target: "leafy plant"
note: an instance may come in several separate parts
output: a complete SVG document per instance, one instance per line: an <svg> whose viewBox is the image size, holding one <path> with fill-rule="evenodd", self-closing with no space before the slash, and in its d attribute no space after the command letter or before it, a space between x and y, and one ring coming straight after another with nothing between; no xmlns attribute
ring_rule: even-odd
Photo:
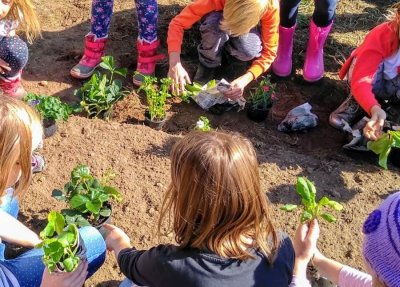
<svg viewBox="0 0 400 287"><path fill-rule="evenodd" d="M38 248L43 248L44 254L42 259L44 263L48 268L53 273L57 268L62 271L72 272L78 265L81 259L77 256L79 232L76 225L72 224L67 225L63 216L59 213L55 211L51 211L48 216L48 223L42 232L40 232L40 236L43 241L35 247Z"/></svg>
<svg viewBox="0 0 400 287"><path fill-rule="evenodd" d="M75 223L79 226L85 226L97 221L100 217L109 217L111 214L111 210L108 204L111 199L121 202L122 198L120 192L115 188L109 185L109 181L113 178L113 174L110 169L100 181L91 174L88 166L84 165L78 165L71 171L71 180L65 184L63 191L57 189L53 189L52 196L60 201L65 201L69 204L71 209L64 211L65 216L68 223Z"/></svg>
<svg viewBox="0 0 400 287"><path fill-rule="evenodd" d="M375 153L379 155L379 165L385 169L387 169L387 163L388 157L391 151L391 148L394 147L400 148L400 131L387 131L389 132L383 134L378 140L374 141L369 141L367 144L367 148Z"/></svg>
<svg viewBox="0 0 400 287"><path fill-rule="evenodd" d="M44 120L53 120L57 121L62 120L66 121L69 117L73 111L72 107L65 103L64 103L57 97L38 94L29 93L24 97L24 101L35 108Z"/></svg>
<svg viewBox="0 0 400 287"><path fill-rule="evenodd" d="M316 189L313 183L304 177L298 177L296 187L297 192L301 198L303 212L300 219L302 223L320 217L330 223L335 222L336 218L331 214L322 210L327 207L333 209L340 212L343 208L343 206L337 202L332 200L325 196L321 198L317 203L316 198ZM297 205L288 204L281 207L281 209L285 211L290 212L297 208Z"/></svg>
<svg viewBox="0 0 400 287"><path fill-rule="evenodd" d="M252 106L252 107L257 108L266 109L271 106L273 97L275 96L275 85L272 84L270 80L270 76L268 74L267 76L263 77L259 84L255 90L250 92L250 94L249 101Z"/></svg>
<svg viewBox="0 0 400 287"><path fill-rule="evenodd" d="M146 95L146 100L147 100L149 116L151 121L159 120L163 120L166 115L166 102L167 98L171 97L171 94L169 93L169 89L173 81L169 78L161 78L159 88L158 85L158 81L156 77L148 76L144 76L144 79L138 91L144 91Z"/></svg>
<svg viewBox="0 0 400 287"><path fill-rule="evenodd" d="M185 89L183 94L181 96L182 100L188 103L190 98L195 98L200 92L214 87L217 85L217 81L214 79L210 81L207 84L202 86L201 84L194 82L191 84L189 84L185 85Z"/></svg>
<svg viewBox="0 0 400 287"><path fill-rule="evenodd" d="M195 130L204 131L211 131L212 129L208 118L204 116L200 116L197 122L196 123Z"/></svg>
<svg viewBox="0 0 400 287"><path fill-rule="evenodd" d="M127 72L127 68L116 68L113 56L104 56L99 66L108 71L110 75L102 74L99 72L94 73L89 81L84 84L80 89L75 90L75 95L81 100L80 104L83 110L85 110L90 118L95 118L100 117L108 120L110 116L114 104L125 96L128 92L122 90L122 84L120 80L114 78L116 74L126 78Z"/></svg>

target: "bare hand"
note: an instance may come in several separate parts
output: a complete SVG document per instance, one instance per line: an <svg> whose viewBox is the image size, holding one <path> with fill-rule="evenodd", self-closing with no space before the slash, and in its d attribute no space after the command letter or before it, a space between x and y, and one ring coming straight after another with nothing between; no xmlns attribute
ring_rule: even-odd
<svg viewBox="0 0 400 287"><path fill-rule="evenodd" d="M8 63L1 59L0 60L0 74L5 74L7 71L11 71L11 69Z"/></svg>
<svg viewBox="0 0 400 287"><path fill-rule="evenodd" d="M107 250L116 252L116 256L118 255L119 251L125 248L131 248L130 239L120 228L110 224L104 224L103 226L107 231L107 235L105 239Z"/></svg>
<svg viewBox="0 0 400 287"><path fill-rule="evenodd" d="M41 287L55 287L53 286L62 287L71 287L69 286L79 287L83 286L84 283L88 274L88 265L87 261L85 261L80 263L76 269L72 272L67 273L69 272L50 273L48 269L46 268L43 273Z"/></svg>
<svg viewBox="0 0 400 287"><path fill-rule="evenodd" d="M381 136L382 132L383 125L386 118L386 113L380 106L376 105L371 108L371 118L364 128L363 132L365 137L371 140L376 140Z"/></svg>
<svg viewBox="0 0 400 287"><path fill-rule="evenodd" d="M178 96L184 93L186 84L190 84L191 82L189 75L180 62L179 62L174 65L170 66L168 73L168 77L170 77L173 81L172 88L172 92L174 95L178 95Z"/></svg>
<svg viewBox="0 0 400 287"><path fill-rule="evenodd" d="M236 79L231 83L231 89L225 92L224 96L230 99L235 101L237 100L243 96L244 88L253 80L253 76L251 73L247 72L247 73Z"/></svg>
<svg viewBox="0 0 400 287"><path fill-rule="evenodd" d="M301 263L308 264L308 263L316 251L317 250L316 246L320 231L318 223L316 219L315 219L310 222L303 224L298 227L296 231L295 237L293 242L296 256L296 261L300 261Z"/></svg>

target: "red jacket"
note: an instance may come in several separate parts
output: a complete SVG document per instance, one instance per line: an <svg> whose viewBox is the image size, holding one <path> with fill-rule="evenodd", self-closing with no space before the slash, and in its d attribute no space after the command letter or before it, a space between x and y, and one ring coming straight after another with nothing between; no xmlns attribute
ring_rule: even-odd
<svg viewBox="0 0 400 287"><path fill-rule="evenodd" d="M382 61L392 55L399 49L399 36L396 29L393 24L389 22L386 22L377 26L368 33L363 42L357 49L352 52L351 56L347 59L339 73L339 78L344 79L351 65L353 59L356 58L356 60L351 77L351 93L364 110L369 114L371 109L374 105L379 105L372 91L372 83L378 67Z"/></svg>

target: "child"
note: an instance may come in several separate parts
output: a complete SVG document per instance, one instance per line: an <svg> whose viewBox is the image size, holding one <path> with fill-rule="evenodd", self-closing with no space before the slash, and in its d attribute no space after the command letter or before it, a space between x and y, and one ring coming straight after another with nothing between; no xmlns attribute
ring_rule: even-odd
<svg viewBox="0 0 400 287"><path fill-rule="evenodd" d="M332 27L336 6L337 0L315 0L315 7L310 26L310 31L303 70L303 78L308 82L315 82L321 79L324 74L324 67L323 48L329 33ZM296 27L296 21L300 0L282 0L280 9L279 43L277 56L272 66L273 73L281 77L286 77L290 75L292 71L292 62L293 40Z"/></svg>
<svg viewBox="0 0 400 287"><path fill-rule="evenodd" d="M137 64L137 73L133 78L133 84L140 86L143 80L143 75L153 75L155 71L155 66L157 61L165 57L156 53L160 43L157 37L158 4L156 0L135 0L138 22L139 33L136 45L138 57ZM90 77L93 73L95 69L101 62L101 58L104 54L106 42L108 37L109 28L111 20L114 0L92 0L91 32L85 38L85 45L84 54L81 60L71 70L71 76L75 78L82 79Z"/></svg>
<svg viewBox="0 0 400 287"><path fill-rule="evenodd" d="M200 31L202 40L198 47L199 59L199 65L193 81L203 84L214 78L216 68L221 65L223 50L239 61L245 62L254 60L251 66L245 74L232 81L232 88L223 95L236 101L242 96L244 88L252 81L268 70L275 58L278 44L279 0L197 0L188 5L185 9L170 22L168 33L169 71L168 76L174 80L173 92L177 94L183 93L185 85L191 82L188 74L181 63L180 55L184 31L191 28L193 24L201 20Z"/></svg>
<svg viewBox="0 0 400 287"><path fill-rule="evenodd" d="M40 249L33 249L14 259L6 259L3 254L6 247L5 242L29 247L33 247L41 241L37 235L16 219L19 208L18 199L26 192L31 180L31 165L32 147L42 139L42 130L41 123L36 113L24 103L11 97L0 96L0 222L0 286L40 286L43 272L45 268L41 259L44 252ZM87 248L87 258L89 265L89 277L103 264L105 257L105 244L103 238L95 228L87 227L80 229L80 234ZM80 268L80 272L84 272L85 262ZM54 278L45 274L46 281Z"/></svg>
<svg viewBox="0 0 400 287"><path fill-rule="evenodd" d="M371 117L364 130L364 135L371 140L376 140L381 134L383 125L386 118L396 123L400 123L400 79L399 75L400 67L400 51L399 47L400 19L400 2L393 5L393 11L388 17L388 21L377 26L368 33L363 42L351 55L346 61L339 74L340 79L347 77L351 90L351 94L330 116L330 124L336 128L342 128L345 122L352 124L358 116L363 116L363 111Z"/></svg>
<svg viewBox="0 0 400 287"><path fill-rule="evenodd" d="M7 95L22 99L26 92L21 83L21 73L27 62L28 58L28 49L26 43L17 36L16 35L16 30L20 24L25 31L26 36L30 44L34 38L40 35L40 27L31 0L4 0L0 2L0 89Z"/></svg>
<svg viewBox="0 0 400 287"><path fill-rule="evenodd" d="M137 250L131 247L129 239L120 229L110 225L106 227L109 231L106 241L108 250L114 251L120 268L124 275L138 285L155 287L160 286L220 286L263 286L267 283L275 287L286 286L290 283L294 259L293 247L289 238L278 234L273 225L267 199L261 188L256 154L250 142L239 135L219 132L193 132L177 143L172 150L171 163L171 181L163 202L159 223L159 232L165 219L173 219L170 228L178 245L159 245L148 250Z"/></svg>
<svg viewBox="0 0 400 287"><path fill-rule="evenodd" d="M318 236L317 225L313 224L307 234L307 227L301 227L302 231L299 232L294 241L296 253L296 265L301 266L307 266L308 261L313 257L312 262L321 275L341 287L396 287L400 286L400 221L399 213L400 209L400 191L388 197L376 210L369 215L363 226L363 232L365 236L363 246L363 254L369 275L339 263L322 255L315 247ZM302 284L296 284L292 283L291 287L299 286L304 287L312 286L302 279ZM302 273L297 273L298 277L305 278L305 267Z"/></svg>

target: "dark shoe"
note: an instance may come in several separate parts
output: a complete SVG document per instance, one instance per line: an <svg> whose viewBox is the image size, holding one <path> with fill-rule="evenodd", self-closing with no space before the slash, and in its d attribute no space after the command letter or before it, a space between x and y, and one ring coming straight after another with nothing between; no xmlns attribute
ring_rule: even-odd
<svg viewBox="0 0 400 287"><path fill-rule="evenodd" d="M354 123L356 119L363 116L364 112L359 104L355 101L354 97L350 94L348 98L334 111L330 114L329 121L330 125L334 127L334 128L341 129L344 127L344 122L347 122L350 126Z"/></svg>
<svg viewBox="0 0 400 287"><path fill-rule="evenodd" d="M204 85L208 83L209 81L213 80L215 76L216 68L211 68L207 67L200 63L199 64L196 73L193 79L193 81L202 85Z"/></svg>

